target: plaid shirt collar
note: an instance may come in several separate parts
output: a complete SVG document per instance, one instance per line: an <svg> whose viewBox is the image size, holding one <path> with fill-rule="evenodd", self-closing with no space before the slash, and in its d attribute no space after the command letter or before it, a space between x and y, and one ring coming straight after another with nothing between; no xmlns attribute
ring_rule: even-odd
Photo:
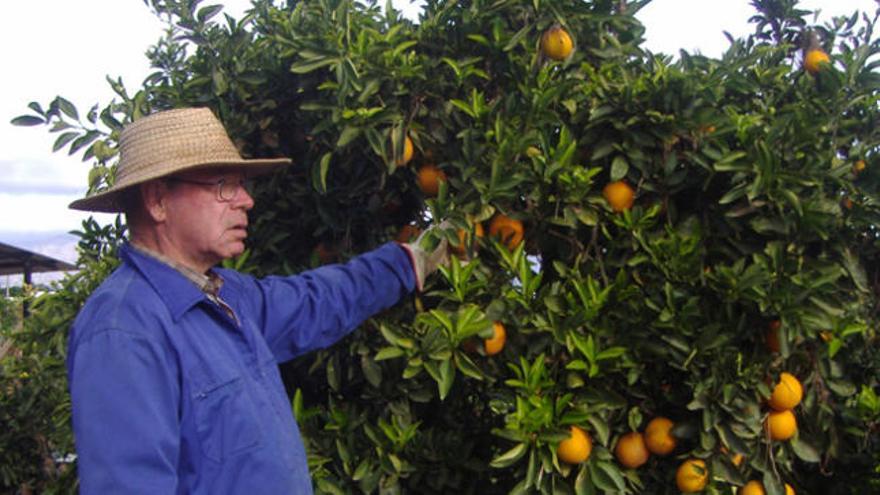
<svg viewBox="0 0 880 495"><path fill-rule="evenodd" d="M130 245L139 252L155 259L171 267L180 273L187 279L194 283L201 291L210 296L217 297L223 284L223 279L211 269L205 273L201 273L173 260L166 256L134 242L130 242Z"/></svg>

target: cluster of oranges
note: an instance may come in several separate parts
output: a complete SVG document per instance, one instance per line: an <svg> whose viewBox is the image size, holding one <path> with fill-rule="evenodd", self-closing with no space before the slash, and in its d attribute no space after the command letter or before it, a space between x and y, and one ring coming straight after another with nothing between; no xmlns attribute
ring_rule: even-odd
<svg viewBox="0 0 880 495"><path fill-rule="evenodd" d="M768 403L771 409L765 420L765 429L770 438L775 441L785 441L790 439L797 433L797 421L792 409L801 402L803 395L803 389L799 380L790 373L784 372L780 376L780 380L775 386Z"/></svg>
<svg viewBox="0 0 880 495"><path fill-rule="evenodd" d="M651 454L663 456L667 455L675 449L677 442L672 434L673 422L666 417L654 417L646 427L644 433L635 431L622 435L619 439L614 451L617 460L624 466L630 468L637 468L646 463Z"/></svg>
<svg viewBox="0 0 880 495"><path fill-rule="evenodd" d="M622 435L618 440L614 450L615 456L623 466L635 469L646 463L651 454L662 456L670 454L676 447L677 441L672 432L674 424L670 419L663 417L655 417L647 425L644 432L632 432ZM577 464L587 461L592 450L592 440L589 434L577 426L570 426L570 437L558 443L556 451L557 457L562 461L569 464Z"/></svg>
<svg viewBox="0 0 880 495"><path fill-rule="evenodd" d="M775 384L771 396L767 402L771 409L764 422L765 430L771 439L777 441L787 441L797 433L797 422L792 410L800 403L803 397L803 390L802 385L798 379L790 373L782 372L779 381ZM764 495L765 491L762 481L752 480L739 489L738 495ZM785 487L785 495L795 495L795 490L786 482ZM771 332L778 331L778 324L771 327Z"/></svg>

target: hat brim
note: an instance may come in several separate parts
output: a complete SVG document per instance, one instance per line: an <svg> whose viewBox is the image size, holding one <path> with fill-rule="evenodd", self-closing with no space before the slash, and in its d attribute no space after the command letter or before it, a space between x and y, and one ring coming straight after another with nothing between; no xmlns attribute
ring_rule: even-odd
<svg viewBox="0 0 880 495"><path fill-rule="evenodd" d="M146 176L121 184L117 184L105 190L74 201L68 205L70 209L109 213L124 213L124 203L122 199L123 193L133 187L157 179L186 171L190 171L208 168L240 168L252 176L263 175L292 164L292 160L288 158L273 158L271 159L249 159L240 161L204 162L154 175Z"/></svg>

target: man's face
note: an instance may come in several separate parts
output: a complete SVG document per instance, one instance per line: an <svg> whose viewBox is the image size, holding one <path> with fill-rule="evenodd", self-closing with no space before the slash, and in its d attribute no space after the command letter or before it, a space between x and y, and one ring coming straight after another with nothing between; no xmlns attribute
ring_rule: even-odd
<svg viewBox="0 0 880 495"><path fill-rule="evenodd" d="M206 169L182 173L166 179L167 189L167 217L165 223L168 239L183 258L195 267L212 266L223 260L241 254L245 248L244 242L248 223L247 213L254 205L253 199L244 188L239 186L247 177L242 171L233 169ZM225 181L225 197L221 197L217 183Z"/></svg>

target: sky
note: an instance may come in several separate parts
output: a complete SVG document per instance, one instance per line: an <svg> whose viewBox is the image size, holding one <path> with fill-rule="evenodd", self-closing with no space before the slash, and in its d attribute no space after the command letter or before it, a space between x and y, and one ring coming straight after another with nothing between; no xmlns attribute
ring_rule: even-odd
<svg viewBox="0 0 880 495"><path fill-rule="evenodd" d="M78 229L89 214L67 209L67 205L84 194L91 164L65 152L51 153L55 137L43 127L15 127L8 122L16 116L28 113L27 104L35 100L45 107L57 94L68 98L83 114L95 103L102 109L114 96L104 77L121 78L128 89L135 90L150 71L144 52L161 37L164 26L141 0L59 0L4 2L0 32L0 62L6 68L0 100L0 223L0 241L71 262L76 260L76 238L67 232ZM636 16L646 25L645 47L656 53L675 54L681 49L718 57L729 44L723 33L728 31L735 37L742 37L753 31L747 21L754 12L748 0L654 0ZM820 21L859 10L873 14L880 0L801 0L800 7L821 12ZM228 14L239 19L250 4L250 0L205 0L204 5L221 3ZM392 0L410 18L417 18L420 1ZM113 215L99 214L94 216L100 224L114 220ZM3 277L0 286L19 283L20 277ZM34 276L38 283L46 277Z"/></svg>

